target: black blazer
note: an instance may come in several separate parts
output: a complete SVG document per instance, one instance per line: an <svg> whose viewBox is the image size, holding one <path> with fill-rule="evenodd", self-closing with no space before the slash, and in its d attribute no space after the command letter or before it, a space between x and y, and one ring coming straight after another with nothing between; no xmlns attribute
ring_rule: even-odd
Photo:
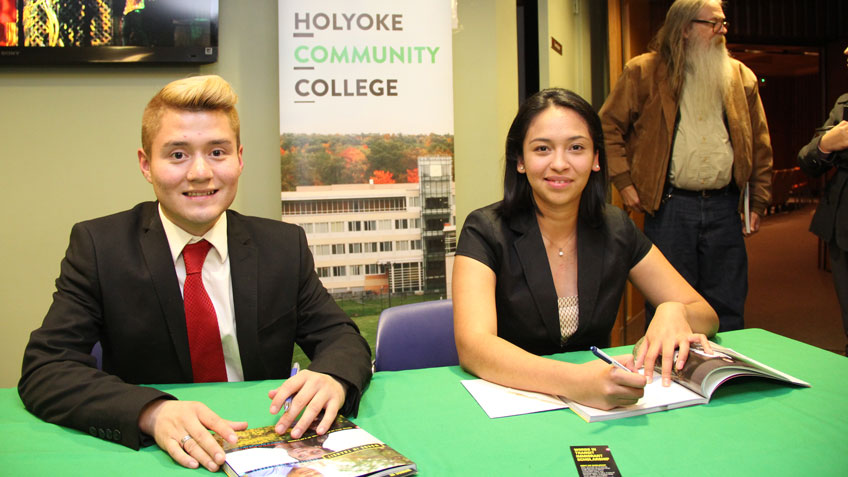
<svg viewBox="0 0 848 477"><path fill-rule="evenodd" d="M604 208L602 225L596 228L578 219L578 276L579 322L577 331L565 344L561 344L556 292L541 233L534 215L528 214L506 219L496 212L499 202L470 213L463 226L456 252L482 262L494 271L497 279L496 288L497 328L499 336L529 352L539 355L586 349L590 346L607 346L629 271L648 253L652 244L621 209L607 204Z"/></svg>
<svg viewBox="0 0 848 477"><path fill-rule="evenodd" d="M835 168L835 172L826 185L810 226L811 231L826 241L835 241L841 250L848 250L848 190L848 150L837 151L827 155L821 153L817 148L821 137L816 135L799 153L798 159L801 169L810 176L817 177ZM848 105L848 92L839 97L823 127L834 126L845 118L845 112Z"/></svg>
<svg viewBox="0 0 848 477"><path fill-rule="evenodd" d="M33 332L24 355L22 374L18 387L22 401L31 412L45 420L84 431L135 448L152 442L139 432L137 420L143 406L156 398L173 398L163 392L136 384L185 383L193 381L182 297L169 247L155 202L145 202L128 211L74 225L51 305L41 328ZM245 381L288 378L294 342L299 344L312 361L308 369L340 378L350 385L342 413L350 414L356 411L361 393L370 378L370 349L353 322L335 303L318 279L303 230L293 225L227 211L228 239L237 338ZM89 351L98 340L103 346L102 372L97 369Z"/></svg>

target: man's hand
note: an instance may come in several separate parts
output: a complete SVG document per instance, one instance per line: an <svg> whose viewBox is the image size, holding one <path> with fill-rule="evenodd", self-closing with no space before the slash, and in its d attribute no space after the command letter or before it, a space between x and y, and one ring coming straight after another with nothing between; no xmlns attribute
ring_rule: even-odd
<svg viewBox="0 0 848 477"><path fill-rule="evenodd" d="M200 465L215 473L225 461L225 453L208 431L212 430L231 443L238 441L235 431L247 429L247 422L235 422L222 419L202 403L190 401L156 400L145 406L139 417L139 427L141 431L154 437L158 446L165 451L179 464L189 468L196 468ZM185 435L191 437L184 440Z"/></svg>
<svg viewBox="0 0 848 477"><path fill-rule="evenodd" d="M837 151L848 149L848 121L843 120L827 131L821 138L818 146L821 151L827 154Z"/></svg>
<svg viewBox="0 0 848 477"><path fill-rule="evenodd" d="M287 380L277 389L269 391L269 396L272 400L270 410L271 414L277 414L283 407L286 398L293 396L290 408L282 414L275 428L278 434L284 434L303 410L303 414L291 432L292 438L300 438L323 409L324 415L316 430L319 435L324 434L329 429L339 410L344 404L346 393L346 387L334 378L325 374L304 370Z"/></svg>
<svg viewBox="0 0 848 477"><path fill-rule="evenodd" d="M644 212L638 193L634 185L630 185L618 191L622 198L623 204L626 210L633 212Z"/></svg>
<svg viewBox="0 0 848 477"><path fill-rule="evenodd" d="M755 212L750 212L750 232L746 233L743 220L743 235L747 237L752 235L759 231L760 225L760 216Z"/></svg>

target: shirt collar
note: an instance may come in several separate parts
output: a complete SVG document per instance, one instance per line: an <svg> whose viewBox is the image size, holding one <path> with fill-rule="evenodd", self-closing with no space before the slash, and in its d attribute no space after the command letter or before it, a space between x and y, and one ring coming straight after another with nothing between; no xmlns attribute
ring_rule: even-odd
<svg viewBox="0 0 848 477"><path fill-rule="evenodd" d="M204 239L210 242L222 262L227 260L228 252L227 229L227 216L226 212L222 213L218 220L209 231L201 237L190 234L175 224L164 214L161 204L158 204L158 210L169 246L174 263L176 263L185 245L197 242Z"/></svg>

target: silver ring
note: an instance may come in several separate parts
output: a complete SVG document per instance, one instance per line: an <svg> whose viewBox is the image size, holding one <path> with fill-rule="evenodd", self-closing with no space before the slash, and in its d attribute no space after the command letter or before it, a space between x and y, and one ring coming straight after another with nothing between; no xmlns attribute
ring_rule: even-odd
<svg viewBox="0 0 848 477"><path fill-rule="evenodd" d="M191 435L186 435L179 440L181 441L179 441L182 448L185 448L185 444L190 440L193 439Z"/></svg>

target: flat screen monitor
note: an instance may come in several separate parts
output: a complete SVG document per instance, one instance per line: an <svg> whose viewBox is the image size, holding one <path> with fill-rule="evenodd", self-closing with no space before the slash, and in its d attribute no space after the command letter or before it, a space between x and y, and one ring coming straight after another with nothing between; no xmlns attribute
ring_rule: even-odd
<svg viewBox="0 0 848 477"><path fill-rule="evenodd" d="M218 47L218 0L0 0L0 65L67 65L91 63L211 63L217 61Z"/></svg>

